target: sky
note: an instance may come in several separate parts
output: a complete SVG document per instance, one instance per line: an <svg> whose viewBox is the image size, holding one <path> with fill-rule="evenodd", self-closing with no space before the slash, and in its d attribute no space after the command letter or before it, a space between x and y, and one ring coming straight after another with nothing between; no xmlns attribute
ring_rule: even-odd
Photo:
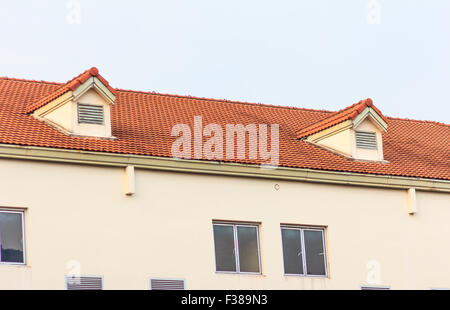
<svg viewBox="0 0 450 310"><path fill-rule="evenodd" d="M384 115L388 116L450 123L450 0L297 0L293 1L213 0L116 1L90 0L24 0L12 1L0 0L0 76L61 82L65 82L92 66L99 68L100 73L115 88L263 103L267 104L329 110L340 110L362 99L371 98Z"/></svg>

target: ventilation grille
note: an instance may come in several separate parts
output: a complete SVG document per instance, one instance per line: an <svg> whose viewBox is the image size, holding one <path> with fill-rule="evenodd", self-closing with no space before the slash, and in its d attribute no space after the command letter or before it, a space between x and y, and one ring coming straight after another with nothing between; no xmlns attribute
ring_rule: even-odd
<svg viewBox="0 0 450 310"><path fill-rule="evenodd" d="M356 138L356 144L357 148L370 149L377 149L377 145L376 134L375 132L367 132L357 131L355 132Z"/></svg>
<svg viewBox="0 0 450 310"><path fill-rule="evenodd" d="M362 289L360 290L390 290L390 288L388 287L374 287L364 286L360 288Z"/></svg>
<svg viewBox="0 0 450 310"><path fill-rule="evenodd" d="M67 290L102 290L103 288L103 278L101 277L92 277L84 276L78 277L66 276L66 284Z"/></svg>
<svg viewBox="0 0 450 310"><path fill-rule="evenodd" d="M93 124L103 125L104 121L104 111L103 106L84 104L78 104L78 123L82 123Z"/></svg>
<svg viewBox="0 0 450 310"><path fill-rule="evenodd" d="M150 289L153 290L184 290L185 288L185 282L184 280L180 280L160 279L150 279Z"/></svg>

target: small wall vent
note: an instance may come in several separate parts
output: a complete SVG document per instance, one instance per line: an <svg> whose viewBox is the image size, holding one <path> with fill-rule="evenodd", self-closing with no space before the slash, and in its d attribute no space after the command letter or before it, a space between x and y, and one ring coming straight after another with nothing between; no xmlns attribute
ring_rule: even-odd
<svg viewBox="0 0 450 310"><path fill-rule="evenodd" d="M377 149L377 143L376 134L377 133L373 132L355 131L356 140L356 144L357 148L368 149Z"/></svg>
<svg viewBox="0 0 450 310"><path fill-rule="evenodd" d="M78 123L95 124L99 125L103 125L104 123L104 110L103 106L96 105L82 104L78 103L77 105L78 113Z"/></svg>
<svg viewBox="0 0 450 310"><path fill-rule="evenodd" d="M185 288L185 282L184 280L166 279L150 279L150 289L153 290L184 290Z"/></svg>
<svg viewBox="0 0 450 310"><path fill-rule="evenodd" d="M66 276L66 286L67 290L102 290L103 288L103 278L101 277L85 276L76 276L78 277L70 276Z"/></svg>

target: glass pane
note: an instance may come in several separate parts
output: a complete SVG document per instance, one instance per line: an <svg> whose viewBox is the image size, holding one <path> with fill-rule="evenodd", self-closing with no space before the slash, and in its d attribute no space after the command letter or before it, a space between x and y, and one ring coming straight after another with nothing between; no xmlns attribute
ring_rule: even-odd
<svg viewBox="0 0 450 310"><path fill-rule="evenodd" d="M234 239L233 226L218 225L214 225L214 239L215 249L216 267L216 271L236 271L236 263L235 254Z"/></svg>
<svg viewBox="0 0 450 310"><path fill-rule="evenodd" d="M286 274L304 274L303 267L302 259L301 242L301 237L300 230L292 229L282 229L283 259L284 257L284 269Z"/></svg>
<svg viewBox="0 0 450 310"><path fill-rule="evenodd" d="M24 263L23 252L22 220L21 216L23 215L16 213L12 213L0 212L0 262L5 262Z"/></svg>
<svg viewBox="0 0 450 310"><path fill-rule="evenodd" d="M257 235L257 227L246 227L238 226L237 229L238 238L239 256L239 263L241 272L260 272L259 263L259 259Z"/></svg>
<svg viewBox="0 0 450 310"><path fill-rule="evenodd" d="M322 231L308 230L304 230L304 237L306 256L306 267L308 275L325 275L325 255L323 245Z"/></svg>

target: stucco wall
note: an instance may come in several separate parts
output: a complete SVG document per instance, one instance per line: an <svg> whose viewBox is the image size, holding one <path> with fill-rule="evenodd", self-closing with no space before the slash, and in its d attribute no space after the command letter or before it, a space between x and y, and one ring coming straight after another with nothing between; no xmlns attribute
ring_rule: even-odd
<svg viewBox="0 0 450 310"><path fill-rule="evenodd" d="M72 261L80 262L81 274L104 276L104 289L148 289L148 277L186 278L186 288L192 289L358 289L366 283L368 273L379 263L381 279L379 285L389 286L393 289L409 289L450 288L450 227L447 222L450 217L450 194L417 191L418 214L411 216L406 213L406 190L383 189L231 177L162 172L136 169L136 194L130 197L123 195L124 169L2 159L0 167L4 177L0 179L0 207L25 207L27 266L0 265L0 289L64 289L64 275L71 271L66 265ZM215 274L212 220L232 220L260 222L262 275ZM329 278L307 278L283 275L280 223L326 225L329 269ZM279 183L279 191L273 187Z"/></svg>

